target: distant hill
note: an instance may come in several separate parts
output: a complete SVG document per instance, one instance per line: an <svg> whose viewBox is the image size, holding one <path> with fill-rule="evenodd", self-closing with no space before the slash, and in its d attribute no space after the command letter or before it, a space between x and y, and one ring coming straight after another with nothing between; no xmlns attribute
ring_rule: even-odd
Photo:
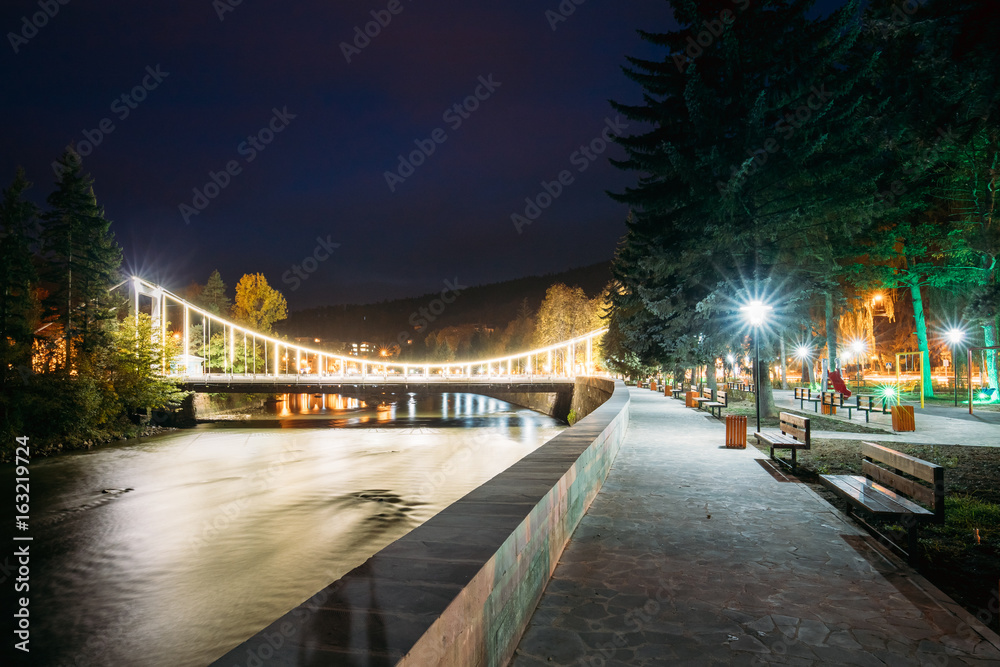
<svg viewBox="0 0 1000 667"><path fill-rule="evenodd" d="M440 293L431 293L418 297L388 301L374 304L330 306L291 312L288 319L275 326L279 333L291 337L312 337L327 341L367 341L378 344L391 344L404 332L416 339L422 339L428 332L452 326L475 325L500 329L516 318L522 303L526 300L531 313L537 311L549 286L558 282L580 287L592 298L600 293L610 280L610 261L558 273L521 278L503 282L470 287L462 292L424 327L417 331L412 323L424 319L419 309L427 310L431 303L440 297Z"/></svg>

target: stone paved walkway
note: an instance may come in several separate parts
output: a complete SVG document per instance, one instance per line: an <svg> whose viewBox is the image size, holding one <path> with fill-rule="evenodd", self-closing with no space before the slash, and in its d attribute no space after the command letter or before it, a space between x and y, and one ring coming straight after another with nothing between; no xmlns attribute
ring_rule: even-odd
<svg viewBox="0 0 1000 667"><path fill-rule="evenodd" d="M1000 665L1000 639L911 570L882 555L865 533L843 519L841 513L803 485L772 471L755 449L725 450L723 424L660 394L633 389L631 427L606 483L570 541L520 643L512 667L551 665L735 665L768 664L817 665Z"/></svg>

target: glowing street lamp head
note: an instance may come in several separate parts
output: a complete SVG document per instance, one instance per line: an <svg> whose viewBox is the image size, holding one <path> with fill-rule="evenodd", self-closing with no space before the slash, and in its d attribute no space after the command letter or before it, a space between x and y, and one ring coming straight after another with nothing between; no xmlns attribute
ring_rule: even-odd
<svg viewBox="0 0 1000 667"><path fill-rule="evenodd" d="M760 300L753 300L748 305L741 307L741 311L745 314L750 324L755 327L761 326L768 312L772 310L771 306L765 304Z"/></svg>
<svg viewBox="0 0 1000 667"><path fill-rule="evenodd" d="M873 301L876 303L882 302L883 296L881 293L877 293L873 296Z"/></svg>
<svg viewBox="0 0 1000 667"><path fill-rule="evenodd" d="M965 331L957 328L951 328L946 332L946 336L948 340L952 345L956 345L962 341L965 337Z"/></svg>
<svg viewBox="0 0 1000 667"><path fill-rule="evenodd" d="M857 356L864 352L866 346L865 345L864 341L860 340L855 340L851 345L852 350Z"/></svg>
<svg viewBox="0 0 1000 667"><path fill-rule="evenodd" d="M796 350L796 357L803 360L809 358L811 355L811 351L809 347L805 345L799 345Z"/></svg>
<svg viewBox="0 0 1000 667"><path fill-rule="evenodd" d="M729 354L728 356L727 354L727 359L728 363L732 364L736 361L735 357L731 354Z"/></svg>

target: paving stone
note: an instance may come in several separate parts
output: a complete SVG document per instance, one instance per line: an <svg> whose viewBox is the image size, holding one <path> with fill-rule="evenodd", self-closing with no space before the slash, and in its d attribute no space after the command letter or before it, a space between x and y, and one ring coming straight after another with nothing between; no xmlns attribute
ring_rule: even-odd
<svg viewBox="0 0 1000 667"><path fill-rule="evenodd" d="M562 629L549 626L529 628L520 642L519 647L523 653L542 659L565 663L574 662L586 654L587 648L577 633Z"/></svg>
<svg viewBox="0 0 1000 667"><path fill-rule="evenodd" d="M764 457L754 449L730 450L723 448L724 425L657 393L633 391L629 431L604 485L569 542L541 601L521 642L522 648L540 627L562 631L547 638L552 641L582 642L589 652L577 665L628 663L633 665L724 664L854 665L919 664L918 660L948 657L948 664L1000 664L998 649L977 635L968 640L963 621L950 611L954 603L932 599L907 568L895 565L870 544L870 538L804 484L779 482L755 461ZM521 653L512 662L517 667L535 667L528 663Z"/></svg>

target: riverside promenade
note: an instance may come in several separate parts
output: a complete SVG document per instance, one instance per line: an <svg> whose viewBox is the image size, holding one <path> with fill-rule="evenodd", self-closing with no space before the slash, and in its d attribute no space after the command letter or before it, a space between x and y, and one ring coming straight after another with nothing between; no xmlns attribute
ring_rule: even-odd
<svg viewBox="0 0 1000 667"><path fill-rule="evenodd" d="M885 555L871 538L805 485L776 472L751 445L745 450L724 449L724 424L661 394L633 388L630 429L603 487L570 540L520 642L511 666L590 665L594 667L623 665L1000 665L1000 638L904 564Z"/></svg>

